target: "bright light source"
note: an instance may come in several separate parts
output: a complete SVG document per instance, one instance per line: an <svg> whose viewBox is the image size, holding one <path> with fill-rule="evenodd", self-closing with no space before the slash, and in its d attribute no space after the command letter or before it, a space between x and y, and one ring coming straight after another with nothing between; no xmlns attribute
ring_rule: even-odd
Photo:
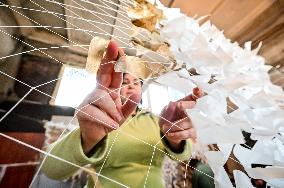
<svg viewBox="0 0 284 188"><path fill-rule="evenodd" d="M96 86L96 77L87 73L84 69L80 69L71 67L65 67L64 70L63 75L55 101L55 105L66 106L77 107L82 101Z"/></svg>

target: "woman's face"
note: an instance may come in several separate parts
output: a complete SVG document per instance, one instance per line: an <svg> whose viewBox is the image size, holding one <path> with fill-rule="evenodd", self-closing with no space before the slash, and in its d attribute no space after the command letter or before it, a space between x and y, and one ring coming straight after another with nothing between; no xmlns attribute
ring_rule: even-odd
<svg viewBox="0 0 284 188"><path fill-rule="evenodd" d="M140 96L141 99L141 97L142 87L140 79L137 78L131 75L132 74L125 73L123 78L122 87L120 91L120 94L124 97L121 97L122 103L124 103L128 97L134 94L136 94Z"/></svg>

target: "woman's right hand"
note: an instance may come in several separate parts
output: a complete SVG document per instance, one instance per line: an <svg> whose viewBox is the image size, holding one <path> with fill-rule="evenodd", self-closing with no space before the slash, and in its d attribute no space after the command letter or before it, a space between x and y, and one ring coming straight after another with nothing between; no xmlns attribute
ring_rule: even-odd
<svg viewBox="0 0 284 188"><path fill-rule="evenodd" d="M125 120L136 108L137 104L140 100L140 96L136 95L132 95L126 103L122 105L121 103L120 90L122 83L122 72L114 72L114 66L118 57L123 55L123 52L114 41L110 41L108 46L104 57L101 62L97 75L97 86L83 101L78 108L77 117L79 122L81 133L82 145L84 153L86 154L101 140L110 132L118 128Z"/></svg>

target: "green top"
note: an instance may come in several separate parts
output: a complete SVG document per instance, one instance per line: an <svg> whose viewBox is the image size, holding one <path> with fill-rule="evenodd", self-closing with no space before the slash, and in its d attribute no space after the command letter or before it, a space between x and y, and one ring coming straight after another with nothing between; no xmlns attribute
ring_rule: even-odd
<svg viewBox="0 0 284 188"><path fill-rule="evenodd" d="M185 141L184 147L182 153L174 153L168 146L166 139L161 139L161 135L158 123L158 118L150 113L146 112L141 112L133 118L128 118L122 126L117 130L111 132L99 143L98 143L90 156L86 156L83 152L81 142L80 129L76 129L60 140L54 143L54 147L50 153L78 165L83 166L90 164L99 172L103 163L104 163L101 174L125 185L129 187L144 187L145 180L147 179L145 187L164 187L161 170L162 162L166 154L172 159L181 161L188 160L191 154L191 144L190 140ZM49 178L61 180L71 176L79 169L66 163L48 156L43 166L43 171ZM103 187L120 187L122 186L109 180L99 176L99 181ZM94 187L94 182L90 176L88 179L87 187ZM148 176L147 175L149 168L151 162L151 167ZM153 146L157 144L155 151ZM152 158L153 151L154 153Z"/></svg>

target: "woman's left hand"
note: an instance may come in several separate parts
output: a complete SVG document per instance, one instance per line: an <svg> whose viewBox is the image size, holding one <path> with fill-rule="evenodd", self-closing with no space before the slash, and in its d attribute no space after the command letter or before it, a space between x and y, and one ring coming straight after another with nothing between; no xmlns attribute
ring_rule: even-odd
<svg viewBox="0 0 284 188"><path fill-rule="evenodd" d="M202 91L198 88L194 88L193 90L193 94L186 96L186 97L175 102L171 102L165 107L161 113L159 121L159 125L162 132L164 134L173 150L179 150L181 147L182 141L188 139L192 139L194 142L196 138L196 132L191 120L190 119L185 112L186 109L190 109L194 107L196 103L196 99L200 98L202 95Z"/></svg>

